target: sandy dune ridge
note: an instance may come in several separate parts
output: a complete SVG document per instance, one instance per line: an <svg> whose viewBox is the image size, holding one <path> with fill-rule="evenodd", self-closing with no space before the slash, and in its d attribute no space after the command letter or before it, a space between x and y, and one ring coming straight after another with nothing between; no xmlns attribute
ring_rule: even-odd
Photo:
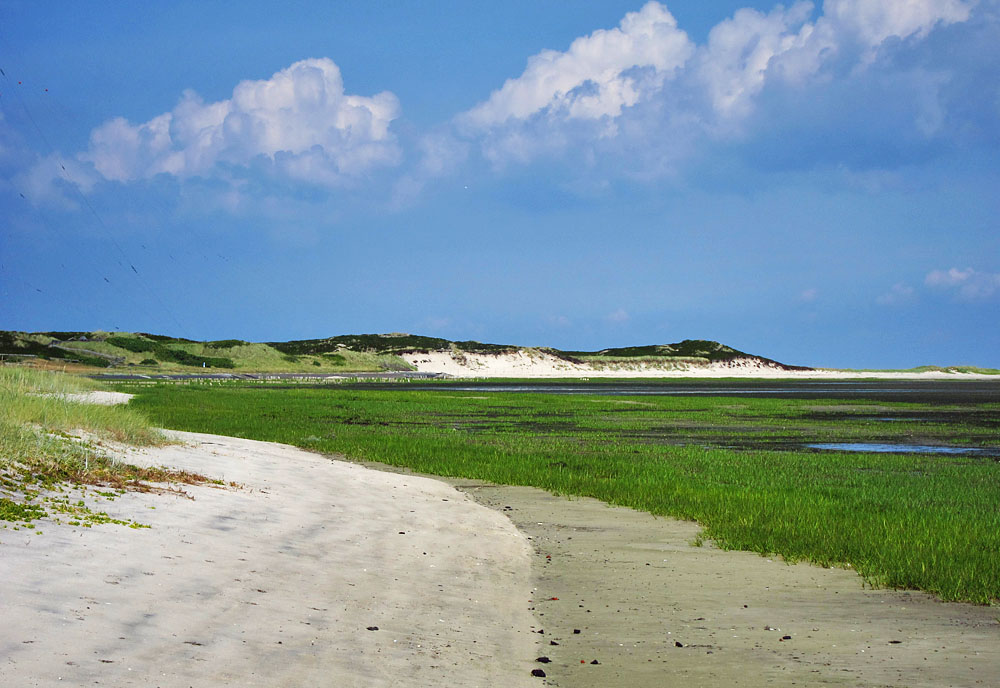
<svg viewBox="0 0 1000 688"><path fill-rule="evenodd" d="M185 444L126 453L131 463L175 466L238 483L239 487L184 487L190 496L129 493L116 498L86 497L98 510L153 526L136 530L113 524L86 528L40 522L41 536L29 530L0 530L0 686L106 685L113 686L510 686L529 685L537 636L531 635L529 547L525 537L502 515L478 505L448 485L434 480L375 471L282 445L191 433L171 433Z"/></svg>
<svg viewBox="0 0 1000 688"><path fill-rule="evenodd" d="M576 363L559 358L543 350L523 349L512 353L490 354L439 351L404 353L400 356L420 373L440 373L459 378L676 378L839 379L875 378L886 379L997 379L996 375L934 371L858 371L827 369L792 369L764 359L745 357L699 365L667 360L654 364L644 360L589 363Z"/></svg>

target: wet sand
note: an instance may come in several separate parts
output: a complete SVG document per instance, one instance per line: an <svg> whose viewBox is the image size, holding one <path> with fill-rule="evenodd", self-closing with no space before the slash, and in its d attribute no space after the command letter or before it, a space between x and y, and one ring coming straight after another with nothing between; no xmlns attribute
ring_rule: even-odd
<svg viewBox="0 0 1000 688"><path fill-rule="evenodd" d="M472 481L451 481L481 503L503 512L531 539L536 590L532 599L541 653L552 661L544 666L547 685L578 688L620 686L632 688L735 686L992 686L1000 682L1000 609L942 602L924 593L864 589L860 577L851 571L784 562L752 553L722 551L709 544L692 546L700 530L696 524L653 516L589 499L564 499L534 488L492 486Z"/></svg>

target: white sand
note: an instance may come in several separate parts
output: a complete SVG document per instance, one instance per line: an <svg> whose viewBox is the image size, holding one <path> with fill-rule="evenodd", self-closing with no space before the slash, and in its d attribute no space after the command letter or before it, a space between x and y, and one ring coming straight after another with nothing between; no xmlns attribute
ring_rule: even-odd
<svg viewBox="0 0 1000 688"><path fill-rule="evenodd" d="M95 503L96 509L153 526L137 530L113 524L84 528L39 521L41 533L0 529L0 685L7 686L509 686L530 685L537 635L531 635L529 545L504 516L476 504L440 481L374 471L278 444L176 432L187 444L133 453L130 462L181 467L242 484L239 488L185 487L191 497L131 493Z"/></svg>
<svg viewBox="0 0 1000 688"><path fill-rule="evenodd" d="M102 405L115 405L127 403L134 395L121 392L105 391L93 391L87 393L71 394L65 395L66 399L86 403Z"/></svg>
<svg viewBox="0 0 1000 688"><path fill-rule="evenodd" d="M705 378L745 377L750 378L837 379L879 378L884 379L1000 379L995 375L987 375L940 372L879 372L818 369L801 371L789 370L748 358L702 365L666 362L656 367L647 363L576 364L558 358L544 351L528 349L508 354L479 354L460 352L435 352L402 354L403 358L420 372L437 372L460 378L558 378L562 377L613 378L664 378L668 377Z"/></svg>
<svg viewBox="0 0 1000 688"><path fill-rule="evenodd" d="M40 394L37 396L43 396L54 397L73 402L101 405L117 405L127 403L134 395L122 392L104 391L90 391L92 392Z"/></svg>

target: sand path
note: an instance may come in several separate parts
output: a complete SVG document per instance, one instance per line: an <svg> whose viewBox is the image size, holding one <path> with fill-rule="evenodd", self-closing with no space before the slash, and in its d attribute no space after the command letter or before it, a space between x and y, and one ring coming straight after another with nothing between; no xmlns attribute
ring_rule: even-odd
<svg viewBox="0 0 1000 688"><path fill-rule="evenodd" d="M518 686L538 684L531 676L537 635L531 634L530 547L506 517L479 505L444 483L424 478L379 472L281 445L191 433L176 433L186 444L131 454L132 463L176 466L241 484L239 488L185 487L191 497L129 493L112 501L94 497L96 509L153 526L147 530L102 524L91 529L40 522L41 536L28 530L0 530L0 686L102 685L113 686Z"/></svg>

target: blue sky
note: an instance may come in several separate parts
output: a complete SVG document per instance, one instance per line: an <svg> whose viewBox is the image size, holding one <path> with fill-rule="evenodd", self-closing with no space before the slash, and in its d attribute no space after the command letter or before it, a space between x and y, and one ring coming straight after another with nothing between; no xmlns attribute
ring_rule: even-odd
<svg viewBox="0 0 1000 688"><path fill-rule="evenodd" d="M923 364L1000 365L1000 8L998 0L845 0L777 5L768 2L244 3L49 3L0 1L0 330L138 330L202 339L284 340L366 332L404 331L452 338L579 349L709 338L789 363L841 367L906 367Z"/></svg>

